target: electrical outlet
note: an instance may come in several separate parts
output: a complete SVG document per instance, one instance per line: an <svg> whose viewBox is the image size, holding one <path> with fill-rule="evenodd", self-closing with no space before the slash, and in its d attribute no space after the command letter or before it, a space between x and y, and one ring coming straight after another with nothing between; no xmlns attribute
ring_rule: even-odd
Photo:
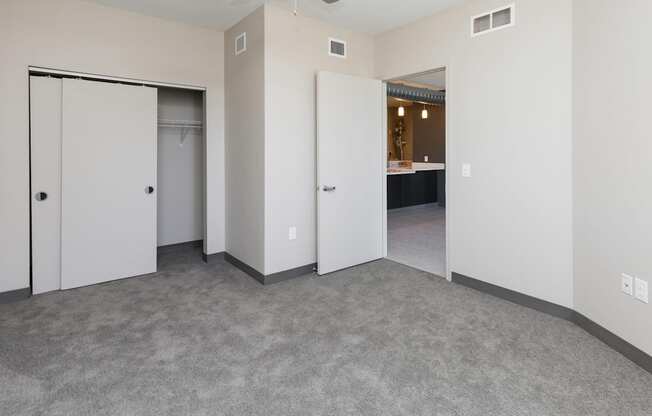
<svg viewBox="0 0 652 416"><path fill-rule="evenodd" d="M648 292L648 282L638 278L636 278L635 281L635 297L642 302L647 303L649 303Z"/></svg>
<svg viewBox="0 0 652 416"><path fill-rule="evenodd" d="M289 240L296 240L297 238L297 228L295 227L290 227L289 230Z"/></svg>
<svg viewBox="0 0 652 416"><path fill-rule="evenodd" d="M472 176L471 173L471 165L467 163L466 163L462 165L462 176L467 178Z"/></svg>
<svg viewBox="0 0 652 416"><path fill-rule="evenodd" d="M430 156L426 155L424 157L424 162L429 162L429 157Z"/></svg>
<svg viewBox="0 0 652 416"><path fill-rule="evenodd" d="M633 296L633 277L623 273L622 276L621 284L621 288L622 292L628 295Z"/></svg>

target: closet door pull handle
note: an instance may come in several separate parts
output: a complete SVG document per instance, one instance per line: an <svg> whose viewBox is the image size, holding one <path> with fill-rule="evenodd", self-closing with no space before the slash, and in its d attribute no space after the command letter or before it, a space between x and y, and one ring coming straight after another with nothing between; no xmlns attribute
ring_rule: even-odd
<svg viewBox="0 0 652 416"><path fill-rule="evenodd" d="M154 191L154 187L150 186L147 186L145 189L146 194L152 194Z"/></svg>
<svg viewBox="0 0 652 416"><path fill-rule="evenodd" d="M35 200L39 201L43 201L47 199L48 195L47 193L43 192L39 192L35 194Z"/></svg>

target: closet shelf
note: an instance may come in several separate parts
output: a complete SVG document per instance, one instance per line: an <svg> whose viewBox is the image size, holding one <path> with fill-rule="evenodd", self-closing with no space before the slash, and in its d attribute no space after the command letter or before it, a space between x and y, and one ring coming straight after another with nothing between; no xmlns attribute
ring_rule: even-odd
<svg viewBox="0 0 652 416"><path fill-rule="evenodd" d="M203 122L201 121L174 120L163 119L159 119L158 122L159 127L180 128L188 128L199 129L203 128Z"/></svg>
<svg viewBox="0 0 652 416"><path fill-rule="evenodd" d="M164 128L177 128L181 129L180 136L179 146L182 147L186 140L188 133L192 130L199 130L203 129L203 121L176 120L160 119L158 121L158 126Z"/></svg>

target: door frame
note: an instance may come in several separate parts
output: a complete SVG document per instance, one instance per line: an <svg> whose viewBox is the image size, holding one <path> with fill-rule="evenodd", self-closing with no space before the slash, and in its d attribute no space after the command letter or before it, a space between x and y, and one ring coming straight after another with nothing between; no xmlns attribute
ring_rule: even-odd
<svg viewBox="0 0 652 416"><path fill-rule="evenodd" d="M73 78L99 82L118 83L130 85L137 85L158 88L158 87L173 88L192 91L198 91L202 93L203 105L204 124L201 135L202 145L202 210L203 234L202 249L203 253L207 253L208 232L207 209L207 159L208 155L207 148L207 124L206 120L207 102L206 103L207 89L205 86L201 86L189 84L180 84L114 76L58 69L53 68L29 65L27 69L27 74L28 78L34 75L39 76L50 76L60 78ZM32 198L31 179L32 165L30 148L30 154L28 160L29 186L29 260L29 284L30 294L32 294L33 286L32 210L31 205ZM31 144L31 121L29 127L29 141ZM31 108L29 105L27 110L29 115ZM28 94L29 94L30 85L28 80ZM155 166L157 166L157 160L155 160Z"/></svg>
<svg viewBox="0 0 652 416"><path fill-rule="evenodd" d="M401 76L383 79L383 105L384 109L383 116L384 133L382 139L383 147L382 164L384 174L382 178L383 184L383 229L382 233L383 239L383 247L384 257L388 256L387 211L387 144L388 123L387 114L387 83L393 81L401 80L407 78L427 74L438 71L445 71L446 96L445 127L445 192L446 196L445 217L445 262L446 276L442 276L448 281L452 281L452 272L450 264L451 253L450 244L450 235L451 231L450 210L451 201L448 197L451 183L451 175L449 174L450 148L450 111L448 110L451 93L450 82L450 65L437 66L432 69L408 74Z"/></svg>

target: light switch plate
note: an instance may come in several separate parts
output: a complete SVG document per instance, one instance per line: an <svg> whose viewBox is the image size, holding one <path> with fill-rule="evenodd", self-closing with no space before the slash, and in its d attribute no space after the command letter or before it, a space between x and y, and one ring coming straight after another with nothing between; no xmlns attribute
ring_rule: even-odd
<svg viewBox="0 0 652 416"><path fill-rule="evenodd" d="M466 163L462 165L462 176L465 177L471 177L471 165L467 163Z"/></svg>
<svg viewBox="0 0 652 416"><path fill-rule="evenodd" d="M289 230L289 240L296 240L297 238L297 228L295 227L290 227Z"/></svg>
<svg viewBox="0 0 652 416"><path fill-rule="evenodd" d="M648 290L648 282L638 278L636 278L635 281L635 297L642 302L647 303L649 303Z"/></svg>
<svg viewBox="0 0 652 416"><path fill-rule="evenodd" d="M633 277L623 273L622 276L621 284L621 288L622 292L628 295L633 296L633 289L634 279Z"/></svg>

